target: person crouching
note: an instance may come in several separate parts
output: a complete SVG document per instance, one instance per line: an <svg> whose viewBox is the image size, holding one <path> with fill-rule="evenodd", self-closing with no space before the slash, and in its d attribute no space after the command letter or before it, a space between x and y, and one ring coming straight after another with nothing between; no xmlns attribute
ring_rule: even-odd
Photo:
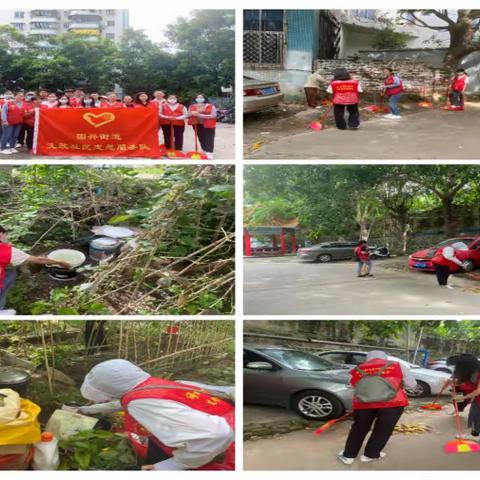
<svg viewBox="0 0 480 480"><path fill-rule="evenodd" d="M327 92L333 94L334 114L336 125L339 130L347 130L347 123L345 119L345 109L349 112L348 124L348 129L359 129L360 122L358 105L359 101L359 93L363 92L361 85L358 80L352 79L350 74L345 68L335 70L334 74L334 78L327 89Z"/></svg>

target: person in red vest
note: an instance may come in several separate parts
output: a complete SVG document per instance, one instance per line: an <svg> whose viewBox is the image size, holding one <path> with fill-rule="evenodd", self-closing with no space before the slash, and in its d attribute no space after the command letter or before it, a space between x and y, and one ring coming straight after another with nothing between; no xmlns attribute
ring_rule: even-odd
<svg viewBox="0 0 480 480"><path fill-rule="evenodd" d="M154 98L149 102L158 108L160 108L160 106L166 102L165 97L165 92L161 90L157 90L153 92L153 96Z"/></svg>
<svg viewBox="0 0 480 480"><path fill-rule="evenodd" d="M157 106L158 105L150 103L148 94L145 92L140 92L135 95L134 108L157 108Z"/></svg>
<svg viewBox="0 0 480 480"><path fill-rule="evenodd" d="M125 431L131 439L148 438L147 464L141 470L234 470L234 425L235 409L230 399L233 392L232 387L218 387L189 382L178 382L152 376L131 362L120 359L114 359L97 364L87 374L81 387L81 395L95 404L77 409L81 413L88 414L113 412L119 410L125 411Z"/></svg>
<svg viewBox="0 0 480 480"><path fill-rule="evenodd" d="M74 105L72 105L71 100L67 95L61 95L58 100L58 108L70 108L78 106L78 103L75 102L77 102L74 98Z"/></svg>
<svg viewBox="0 0 480 480"><path fill-rule="evenodd" d="M78 107L80 106L80 102L78 98L74 96L74 90L72 89L66 89L65 88L64 95L68 97L69 101L69 105L72 107Z"/></svg>
<svg viewBox="0 0 480 480"><path fill-rule="evenodd" d="M23 93L18 92L13 99L6 97L6 102L2 107L1 113L2 133L0 144L0 154L8 154L19 153L16 148L19 135L23 125L25 102Z"/></svg>
<svg viewBox="0 0 480 480"><path fill-rule="evenodd" d="M117 94L113 92L111 92L107 94L107 100L103 102L102 101L101 107L104 108L123 108L124 104L119 100Z"/></svg>
<svg viewBox="0 0 480 480"><path fill-rule="evenodd" d="M214 143L217 119L217 110L215 106L209 102L207 97L203 94L197 94L195 101L189 108L189 115L188 124L192 126L197 131L198 139L203 151L209 159L213 159Z"/></svg>
<svg viewBox="0 0 480 480"><path fill-rule="evenodd" d="M401 79L398 75L394 73L393 69L389 67L385 67L384 72L385 78L383 94L387 96L388 98L390 113L385 116L385 118L392 119L401 119L400 111L398 103L403 94L404 90L403 83Z"/></svg>
<svg viewBox="0 0 480 480"><path fill-rule="evenodd" d="M471 435L476 438L480 435L480 362L475 355L468 354L460 354L456 360L454 371L452 378L453 383L458 386L455 391L454 400L458 406L460 411L464 409L466 405L470 404L470 409L468 417L468 426L471 430Z"/></svg>
<svg viewBox="0 0 480 480"><path fill-rule="evenodd" d="M185 106L179 103L177 95L172 94L167 97L167 102L162 104L159 112L160 122L164 136L166 148L170 149L172 146L171 130L173 125L173 148L180 151L183 149L183 142L185 126L185 120L188 116L188 112Z"/></svg>
<svg viewBox="0 0 480 480"><path fill-rule="evenodd" d="M34 129L36 116L38 115L38 111L41 107L41 99L35 95L30 101L26 102L24 113L24 125L26 133L25 142L27 146L28 150L30 154L32 153L34 137Z"/></svg>
<svg viewBox="0 0 480 480"><path fill-rule="evenodd" d="M458 109L464 109L464 93L468 84L469 80L469 76L464 69L457 69L453 78L450 86L451 94L451 102L452 106Z"/></svg>
<svg viewBox="0 0 480 480"><path fill-rule="evenodd" d="M36 97L36 93L32 91L25 93L24 116L24 121L18 137L18 144L22 147L27 143L26 139L28 132L28 125L26 121L27 113L35 108L31 105Z"/></svg>
<svg viewBox="0 0 480 480"><path fill-rule="evenodd" d="M54 93L49 93L46 100L41 102L41 107L42 109L53 108L57 108L58 106L58 98L56 94Z"/></svg>
<svg viewBox="0 0 480 480"><path fill-rule="evenodd" d="M135 106L134 99L129 95L125 95L123 99L124 106L127 108L135 108Z"/></svg>
<svg viewBox="0 0 480 480"><path fill-rule="evenodd" d="M464 265L462 261L456 257L455 252L462 250L468 250L468 246L462 242L456 242L451 245L448 245L439 249L435 254L431 261L434 266L437 280L439 285L449 289L453 289L453 285L448 285L448 280L451 273L457 271L459 268L464 269Z"/></svg>
<svg viewBox="0 0 480 480"><path fill-rule="evenodd" d="M334 71L334 78L330 83L326 92L333 94L334 115L337 128L343 130L347 130L347 123L345 120L345 110L349 112L348 124L348 128L353 130L358 129L360 124L358 104L359 102L359 93L362 92L362 88L358 80L352 79L350 74L346 69L342 68Z"/></svg>
<svg viewBox="0 0 480 480"><path fill-rule="evenodd" d="M14 315L16 312L12 309L5 309L7 295L9 290L14 284L16 277L15 267L19 266L25 263L31 263L43 265L58 265L64 268L71 268L67 262L55 261L45 257L32 256L14 247L7 242L7 230L0 225L0 315Z"/></svg>
<svg viewBox="0 0 480 480"><path fill-rule="evenodd" d="M339 460L348 465L352 464L358 456L366 437L374 425L372 432L360 458L360 462L369 462L385 458L386 454L383 450L404 410L409 403L404 387L414 389L417 384L406 363L388 359L387 353L381 351L372 351L367 354L366 361L351 370L351 384L354 388L353 407L353 423L346 441L345 447L337 456Z"/></svg>
<svg viewBox="0 0 480 480"><path fill-rule="evenodd" d="M356 271L357 277L364 277L368 276L373 277L373 274L371 274L372 267L372 263L369 252L368 247L367 241L361 240L358 244L354 251L355 258L357 263L356 264ZM367 274L362 274L362 269L366 266L367 270Z"/></svg>
<svg viewBox="0 0 480 480"><path fill-rule="evenodd" d="M93 97L89 94L86 94L82 99L80 105L79 104L78 108L97 108L98 106L95 102Z"/></svg>

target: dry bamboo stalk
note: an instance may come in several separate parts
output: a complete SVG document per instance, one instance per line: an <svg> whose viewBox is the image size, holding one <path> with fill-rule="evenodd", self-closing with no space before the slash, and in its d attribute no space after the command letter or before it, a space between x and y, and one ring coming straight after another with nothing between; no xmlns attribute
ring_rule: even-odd
<svg viewBox="0 0 480 480"><path fill-rule="evenodd" d="M47 377L50 393L53 397L54 392L53 383L49 366L46 346L45 337L42 320L37 320L38 323L39 321L40 329L40 334L41 336L43 349L45 365L46 369Z"/></svg>

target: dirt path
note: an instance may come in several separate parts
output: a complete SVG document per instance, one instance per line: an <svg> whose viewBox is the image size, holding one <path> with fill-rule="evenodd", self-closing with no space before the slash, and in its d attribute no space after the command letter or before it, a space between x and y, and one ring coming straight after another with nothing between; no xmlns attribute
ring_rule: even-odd
<svg viewBox="0 0 480 480"><path fill-rule="evenodd" d="M245 442L244 451L244 467L248 470L367 470L478 470L480 466L480 458L478 454L444 454L443 445L455 438L454 421L452 414L453 407L449 406L440 411L431 411L415 410L402 416L399 423L413 424L421 422L431 426L432 432L411 436L400 434L394 434L385 449L387 457L381 461L369 463L354 462L350 467L337 460L336 455L343 448L351 423L346 421L335 426L320 436L315 436L312 430L302 430L271 438ZM463 424L465 424L467 414L463 413Z"/></svg>

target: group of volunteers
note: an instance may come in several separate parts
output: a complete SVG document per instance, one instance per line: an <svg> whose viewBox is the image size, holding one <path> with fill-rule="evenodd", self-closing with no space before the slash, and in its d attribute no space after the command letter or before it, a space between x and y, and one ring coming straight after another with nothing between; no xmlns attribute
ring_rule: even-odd
<svg viewBox="0 0 480 480"><path fill-rule="evenodd" d="M353 421L343 449L336 457L347 466L353 464L361 452L367 435L371 432L359 460L364 463L382 460L388 455L383 450L387 445L396 425L409 403L406 390L415 390L417 383L406 362L400 362L380 350L368 352L365 362L352 369L350 383L353 388ZM451 365L454 369L452 376L444 384L440 394L450 388L455 412L459 415L470 405L467 423L473 439L478 441L480 433L480 361L472 354L460 354L447 358L447 365ZM460 434L464 439L467 435Z"/></svg>
<svg viewBox="0 0 480 480"><path fill-rule="evenodd" d="M188 108L180 102L176 94L166 94L161 90L154 91L152 96L144 92L140 92L133 96L126 95L121 98L113 91L103 96L97 92L86 93L81 89L67 89L61 93L50 92L41 88L38 92L32 91L15 93L8 91L0 96L1 126L0 154L6 155L18 152L17 148L26 145L30 155L33 151L35 116L43 109L88 108L152 108L158 111L159 126L163 134L163 143L167 149L183 150L185 123L192 126L196 134L203 152L209 159L213 158L217 114L217 110L204 94L198 93Z"/></svg>
<svg viewBox="0 0 480 480"><path fill-rule="evenodd" d="M361 82L353 78L350 72L344 68L334 70L333 78L330 82L326 91L331 94L335 121L337 128L341 130L357 130L360 126L360 116L359 107L360 97L363 90ZM399 103L405 91L402 79L390 66L383 69L384 81L381 96L388 98L388 107L390 111L384 118L391 120L398 120L402 118ZM464 93L468 83L469 77L464 69L457 69L449 87L448 96L452 109L463 110L464 104ZM304 87L308 107L317 108L317 98L324 84L324 79L321 72L317 71L310 75ZM348 121L344 118L348 110Z"/></svg>

